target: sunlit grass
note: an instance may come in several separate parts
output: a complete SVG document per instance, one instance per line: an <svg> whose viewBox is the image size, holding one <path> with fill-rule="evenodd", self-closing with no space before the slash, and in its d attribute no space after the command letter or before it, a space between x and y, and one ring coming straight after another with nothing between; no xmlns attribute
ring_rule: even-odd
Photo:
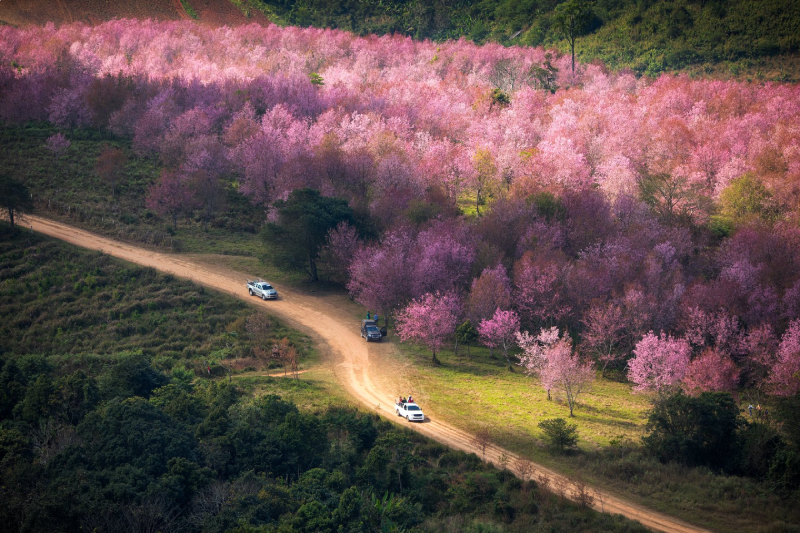
<svg viewBox="0 0 800 533"><path fill-rule="evenodd" d="M252 393L256 396L277 395L295 404L302 410L317 413L321 413L332 407L353 406L353 399L345 394L335 377L330 371L317 365L296 377L270 376L264 376L254 372L238 374L234 379L237 385ZM303 365L313 365L313 361L305 361Z"/></svg>
<svg viewBox="0 0 800 533"><path fill-rule="evenodd" d="M515 366L513 372L509 370L502 355L495 351L495 359L490 358L488 349L481 347L471 347L469 357L462 346L456 356L451 349L437 355L442 365L436 366L430 364L430 356L424 348L403 344L401 348L402 357L414 364L413 384L426 399L431 409L460 426L471 429L488 428L498 443L514 447L521 446L530 452L530 444L540 438L539 422L551 418L569 418L569 411L565 400L559 392L553 390L551 402L536 379L523 373L522 368ZM622 437L637 440L642 436L646 412L649 407L648 399L641 395L632 394L630 385L602 379L598 376L591 389L581 394L573 416L568 422L578 425L581 449L596 449Z"/></svg>

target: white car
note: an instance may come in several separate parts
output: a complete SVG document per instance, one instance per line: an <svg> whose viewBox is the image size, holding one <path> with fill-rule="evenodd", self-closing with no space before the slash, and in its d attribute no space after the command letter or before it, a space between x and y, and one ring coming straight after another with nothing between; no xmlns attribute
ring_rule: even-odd
<svg viewBox="0 0 800 533"><path fill-rule="evenodd" d="M253 280L247 280L247 286L250 296L255 295L260 297L265 300L268 299L278 299L278 293L268 282L261 280L251 281Z"/></svg>
<svg viewBox="0 0 800 533"><path fill-rule="evenodd" d="M424 414L420 407L415 403L400 402L395 404L395 409L397 416L405 417L407 421L413 421L424 422L425 418Z"/></svg>

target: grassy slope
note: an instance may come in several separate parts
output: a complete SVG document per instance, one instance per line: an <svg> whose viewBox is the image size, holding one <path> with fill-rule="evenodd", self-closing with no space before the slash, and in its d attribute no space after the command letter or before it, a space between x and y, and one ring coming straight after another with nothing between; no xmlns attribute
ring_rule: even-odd
<svg viewBox="0 0 800 533"><path fill-rule="evenodd" d="M413 367L413 372L402 372L408 379L401 386L425 401L425 405L442 417L474 432L481 430L488 431L493 442L572 476L611 490L650 507L717 531L784 531L784 526L800 522L800 512L791 500L781 500L762 485L750 479L715 474L704 468L687 468L672 464L664 465L642 454L638 447L639 440L644 433L649 400L646 396L633 394L629 384L598 378L591 390L580 397L574 418L570 418L566 401L555 392L550 402L535 379L527 377L517 369L510 373L500 351L492 359L487 348L471 347L469 357L465 347L459 347L459 356L447 349L436 355L443 365L431 366L429 352L421 346L401 344L399 366ZM553 454L545 448L538 422L552 418L563 418L578 426L580 453L566 455Z"/></svg>
<svg viewBox="0 0 800 533"><path fill-rule="evenodd" d="M177 6L183 7L184 13L204 23L235 25L250 22L268 23L268 19L259 11L242 9L237 6L238 2L230 0L181 0L177 2L173 0L138 0L134 2L125 2L102 0L62 0L58 1L24 0L0 1L0 22L17 25L28 24L44 24L51 21L57 24L72 22L96 23L115 18L131 18L165 20L178 20L183 17Z"/></svg>
<svg viewBox="0 0 800 533"><path fill-rule="evenodd" d="M800 4L792 0L764 0L757 2L746 0L596 0L592 2L594 16L586 35L578 39L577 54L582 61L600 60L613 68L631 68L640 73L655 74L666 71L685 70L692 72L783 80L800 80ZM477 42L496 41L501 43L555 46L567 52L567 46L553 20L554 9L560 2L556 0L490 0L468 1L390 0L377 3L364 0L248 0L253 7L260 7L269 18L279 23L343 28L360 34L377 33L401 33L419 38L452 39L464 36Z"/></svg>
<svg viewBox="0 0 800 533"><path fill-rule="evenodd" d="M25 126L0 126L0 142L4 147L4 155L0 160L0 172L8 172L27 185L31 192L38 212L122 239L188 253L211 253L229 256L254 257L262 251L256 231L257 225L264 216L230 186L226 192L226 209L211 221L207 232L198 219L179 219L177 233L172 231L169 222L145 208L145 199L148 187L158 178L160 165L152 159L139 157L131 150L129 141L104 135L92 130L72 130L63 132L72 144L63 156L56 157L46 149L45 142L58 130L46 124L29 124ZM106 146L122 149L128 158L115 196L111 196L111 189L93 170L99 155Z"/></svg>
<svg viewBox="0 0 800 533"><path fill-rule="evenodd" d="M202 370L208 361L224 361L225 366L262 368L263 363L252 358L252 342L244 329L245 319L255 312L243 302L209 291L193 283L158 273L152 269L134 266L98 253L81 250L59 242L20 231L11 237L3 224L0 245L0 351L8 353L74 357L89 356L110 357L119 352L141 350L152 358L159 368L167 371L176 365ZM300 350L305 366L317 358L309 339L273 319L272 340L287 337ZM224 373L224 369L214 364L214 373Z"/></svg>

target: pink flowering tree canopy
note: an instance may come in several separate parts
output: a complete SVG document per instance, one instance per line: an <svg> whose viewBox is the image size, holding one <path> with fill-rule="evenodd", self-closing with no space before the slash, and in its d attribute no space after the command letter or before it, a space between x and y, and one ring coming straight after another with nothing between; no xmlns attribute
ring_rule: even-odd
<svg viewBox="0 0 800 533"><path fill-rule="evenodd" d="M527 252L516 264L514 268L514 302L524 317L532 324L547 324L551 325L569 314L570 308L564 297L563 291L559 277L560 268L557 264L550 262L541 263L535 260L532 252Z"/></svg>
<svg viewBox="0 0 800 533"><path fill-rule="evenodd" d="M473 280L470 292L467 301L467 310L468 317L473 324L478 324L482 321L491 318L497 309L508 309L511 305L511 294L510 281L505 268L501 263L493 268L485 268L480 276Z"/></svg>
<svg viewBox="0 0 800 533"><path fill-rule="evenodd" d="M158 214L169 217L172 223L173 230L177 230L177 219L180 215L191 211L194 205L194 199L193 192L187 179L175 172L164 171L156 182L149 188L146 203L147 207Z"/></svg>
<svg viewBox="0 0 800 533"><path fill-rule="evenodd" d="M739 384L740 369L734 364L729 355L720 350L711 348L705 350L689 364L683 382L684 389L691 394L698 394L702 392L734 392Z"/></svg>
<svg viewBox="0 0 800 533"><path fill-rule="evenodd" d="M778 355L777 360L770 373L769 380L776 394L783 396L791 396L800 392L800 319L796 319L790 323L789 327L782 337L778 350Z"/></svg>
<svg viewBox="0 0 800 533"><path fill-rule="evenodd" d="M423 344L431 350L433 363L439 363L436 354L455 331L461 312L461 303L458 297L452 293L438 293L428 293L413 301L396 316L396 325L398 334L403 341L411 340Z"/></svg>
<svg viewBox="0 0 800 533"><path fill-rule="evenodd" d="M519 364L524 367L526 374L538 376L542 386L548 393L549 400L551 390L561 391L566 397L571 417L574 416L574 410L578 397L590 387L595 378L595 371L593 363L582 361L578 354L574 352L571 339L567 336L559 339L559 333L556 327L541 331L535 338L525 331L516 335L518 345L523 349L523 355Z"/></svg>
<svg viewBox="0 0 800 533"><path fill-rule="evenodd" d="M339 223L336 227L329 230L327 235L325 244L320 253L320 259L325 265L331 279L344 284L348 281L349 277L348 271L351 260L359 249L358 230L345 221Z"/></svg>
<svg viewBox="0 0 800 533"><path fill-rule="evenodd" d="M640 340L634 349L634 357L628 362L628 378L636 385L634 390L660 392L665 391L680 383L686 373L690 358L690 346L685 339L674 338L670 335L661 333L658 337L651 331Z"/></svg>
<svg viewBox="0 0 800 533"><path fill-rule="evenodd" d="M406 231L397 231L386 234L380 244L359 248L351 259L347 287L352 297L367 308L380 311L386 320L390 314L411 299L408 284L411 268L409 256L413 243L412 237Z"/></svg>
<svg viewBox="0 0 800 533"><path fill-rule="evenodd" d="M616 363L624 358L625 352L618 347L624 338L625 330L625 322L622 309L619 305L610 302L604 304L596 303L590 307L584 316L584 321L585 328L582 334L582 345L585 350L594 355L602 366L603 377L609 364Z"/></svg>
<svg viewBox="0 0 800 533"><path fill-rule="evenodd" d="M497 308L492 318L481 322L477 328L481 341L488 346L493 347L501 347L505 359L510 367L511 362L508 356L508 350L514 343L520 326L518 314L512 310L503 310Z"/></svg>
<svg viewBox="0 0 800 533"><path fill-rule="evenodd" d="M67 149L71 146L71 142L60 132L53 135L47 139L46 144L47 149L57 157L59 157L65 153Z"/></svg>

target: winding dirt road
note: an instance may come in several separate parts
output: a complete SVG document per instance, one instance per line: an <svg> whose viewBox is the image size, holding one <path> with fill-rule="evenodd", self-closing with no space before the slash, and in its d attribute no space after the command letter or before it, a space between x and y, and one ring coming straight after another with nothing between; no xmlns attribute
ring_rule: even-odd
<svg viewBox="0 0 800 533"><path fill-rule="evenodd" d="M248 296L245 287L246 274L240 273L198 262L183 256L152 251L97 235L62 223L34 216L26 216L26 225L32 225L33 230L85 248L101 251L112 256L188 279L213 289L247 300L250 304L263 306L298 329L310 335L332 366L338 380L349 393L366 407L391 420L397 420L393 410L393 401L397 392L382 390L372 380L379 373L370 360L370 350L384 348L367 346L358 335L358 323L351 311L343 309L338 298L302 294L283 287L278 287L282 299L266 302ZM553 489L575 500L590 498L592 507L601 512L624 515L654 530L675 533L698 533L707 531L672 517L651 510L609 494L587 487L582 490L568 478L540 465L533 464L529 478L544 481ZM404 425L452 448L485 456L485 460L498 464L504 454L509 464L515 466L518 456L495 445L488 445L484 455L475 442L474 436L435 418L423 424Z"/></svg>

